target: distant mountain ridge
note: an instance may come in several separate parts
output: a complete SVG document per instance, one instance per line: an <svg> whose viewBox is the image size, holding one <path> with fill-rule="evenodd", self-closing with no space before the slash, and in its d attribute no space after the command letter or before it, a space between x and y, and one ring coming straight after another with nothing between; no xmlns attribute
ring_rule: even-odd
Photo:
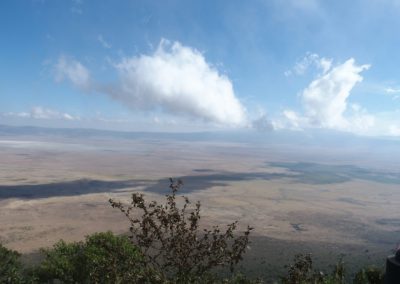
<svg viewBox="0 0 400 284"><path fill-rule="evenodd" d="M327 147L331 146L350 147L393 147L395 151L400 151L400 138L388 137L375 137L359 136L349 133L344 132L323 130L301 131L280 130L263 132L256 131L251 129L226 131L185 132L142 132L104 130L84 128L56 128L29 126L13 126L0 124L0 136L55 136L63 138L99 138L140 139L162 139L188 141L206 141L225 142L252 143L268 145L277 145L314 146L322 146Z"/></svg>

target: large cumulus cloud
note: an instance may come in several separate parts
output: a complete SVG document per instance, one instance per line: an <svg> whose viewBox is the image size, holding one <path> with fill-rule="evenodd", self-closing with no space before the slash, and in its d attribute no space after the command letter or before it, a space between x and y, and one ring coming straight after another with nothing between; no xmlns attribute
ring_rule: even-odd
<svg viewBox="0 0 400 284"><path fill-rule="evenodd" d="M57 65L57 81L67 79L81 89L87 89L89 83L91 83L90 89L100 93L104 93L135 111L160 111L169 114L191 118L226 126L247 126L246 110L234 93L232 83L226 75L222 74L213 66L207 62L201 52L177 42L172 43L166 40L162 40L157 48L153 53L130 57L126 57L113 64L118 74L118 81L106 86L93 82L89 77L85 67L77 61L67 61L65 57L61 57Z"/></svg>
<svg viewBox="0 0 400 284"><path fill-rule="evenodd" d="M235 95L232 84L228 77L219 73L216 69L207 63L203 55L196 50L182 45L178 42L172 43L163 40L152 55L142 55L137 57L125 58L116 65L121 79L120 85L112 90L112 97L135 109L160 109L166 112L194 117L223 124L234 125L243 125L246 121L245 110Z"/></svg>

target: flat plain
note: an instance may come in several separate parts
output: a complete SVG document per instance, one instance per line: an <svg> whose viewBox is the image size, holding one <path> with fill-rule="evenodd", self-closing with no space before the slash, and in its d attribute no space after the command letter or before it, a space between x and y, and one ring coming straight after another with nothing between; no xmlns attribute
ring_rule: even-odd
<svg viewBox="0 0 400 284"><path fill-rule="evenodd" d="M40 248L50 246L60 239L71 241L82 240L85 235L100 231L111 230L117 233L126 233L129 225L122 215L108 204L109 198L128 202L132 192L143 192L149 200L161 200L168 191L169 177L180 179L185 183L181 193L186 195L193 201L201 200L202 206L202 226L222 225L238 220L241 229L250 224L255 228L244 269L255 270L254 274L264 276L266 266L277 272L298 252L310 252L314 254L318 265L325 267L336 262L341 255L354 267L367 263L384 265L384 258L400 243L400 168L396 156L376 154L365 148L332 148L276 143L252 143L240 140L227 142L222 139L193 139L189 134L176 137L162 137L139 135L132 137L113 137L112 132L106 135L71 135L46 133L42 134L19 134L1 133L0 139L0 242L6 246L27 254L34 253Z"/></svg>

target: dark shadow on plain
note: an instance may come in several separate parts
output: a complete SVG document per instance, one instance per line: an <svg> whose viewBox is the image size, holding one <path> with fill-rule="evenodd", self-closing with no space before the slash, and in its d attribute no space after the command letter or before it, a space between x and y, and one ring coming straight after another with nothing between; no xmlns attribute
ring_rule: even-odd
<svg viewBox="0 0 400 284"><path fill-rule="evenodd" d="M228 185L233 182L257 180L269 180L285 178L289 178L295 182L310 184L327 184L345 182L354 179L370 180L385 183L400 183L400 174L396 173L380 173L350 165L327 165L312 163L269 163L270 166L286 168L291 172L288 173L244 172L217 172L210 169L197 169L193 170L200 175L189 175L180 177L184 184L179 193L185 194L214 187L223 187ZM0 185L0 199L11 198L22 198L29 199L80 195L94 193L112 192L116 191L133 192L132 188L140 186L145 187L143 190L161 194L165 194L170 191L168 177L166 177L155 181L145 180L131 180L109 181L83 179L79 180L63 182L43 184L17 185ZM356 204L356 200L342 199L338 201Z"/></svg>
<svg viewBox="0 0 400 284"><path fill-rule="evenodd" d="M68 196L73 196L94 193L115 192L115 191L128 193L136 191L132 189L139 186L144 187L144 191L148 191L161 194L165 194L170 192L168 177L154 181L148 180L130 180L108 181L84 179L72 181L41 184L7 185L0 185L0 199L13 198L31 199ZM276 179L289 176L284 174L258 173L211 173L211 174L183 176L179 178L185 183L179 192L181 194L202 190L217 186L228 186L230 182L241 181L246 181L258 179L267 180Z"/></svg>
<svg viewBox="0 0 400 284"><path fill-rule="evenodd" d="M142 186L148 182L144 180L134 180L112 181L108 181L84 179L79 180L44 184L16 185L0 185L0 199L13 198L31 199L67 196L73 196L94 193L112 192L121 189Z"/></svg>
<svg viewBox="0 0 400 284"><path fill-rule="evenodd" d="M224 186L228 186L230 182L246 181L257 180L267 180L278 179L286 177L291 177L292 175L283 174L279 173L265 173L261 172L257 173L245 173L228 172L224 173L213 173L205 175L189 175L178 178L183 181L184 186L180 189L179 193L189 193L214 187L218 186L222 187ZM166 179L161 179L155 184L149 186L144 190L158 193L165 193L169 192L168 184Z"/></svg>
<svg viewBox="0 0 400 284"><path fill-rule="evenodd" d="M216 172L216 171L212 169L202 168L200 169L193 169L193 172L205 173L209 173Z"/></svg>

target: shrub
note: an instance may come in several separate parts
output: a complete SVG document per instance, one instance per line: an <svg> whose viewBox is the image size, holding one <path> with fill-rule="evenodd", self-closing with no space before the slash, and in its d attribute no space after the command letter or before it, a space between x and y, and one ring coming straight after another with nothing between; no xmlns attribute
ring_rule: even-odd
<svg viewBox="0 0 400 284"><path fill-rule="evenodd" d="M137 249L130 241L128 237L124 236L115 236L110 232L105 233L99 233L88 237L86 241L85 254L87 269L92 282L97 283L124 283L131 282L134 280L139 280L142 276L141 267L140 269L141 258Z"/></svg>
<svg viewBox="0 0 400 284"><path fill-rule="evenodd" d="M333 271L330 275L313 269L313 263L312 258L310 254L302 255L304 254L297 254L294 259L294 264L290 265L288 271L287 276L281 278L283 284L345 284L345 277L344 264L341 259L336 265Z"/></svg>
<svg viewBox="0 0 400 284"><path fill-rule="evenodd" d="M84 259L83 252L83 242L69 244L61 240L54 245L52 249L42 249L41 251L45 257L38 268L36 274L39 280L45 282L50 282L56 279L66 283L83 282L86 278L85 272L83 268Z"/></svg>
<svg viewBox="0 0 400 284"><path fill-rule="evenodd" d="M23 272L22 265L19 259L20 255L17 251L10 250L6 248L0 244L0 283L22 283L22 276Z"/></svg>
<svg viewBox="0 0 400 284"><path fill-rule="evenodd" d="M52 249L41 250L46 256L35 272L35 276L40 283L51 283L56 280L65 283L133 283L138 281L142 276L140 265L141 261L138 251L126 236L117 236L110 232L97 233L87 237L85 242L66 243L61 241L54 245Z"/></svg>
<svg viewBox="0 0 400 284"><path fill-rule="evenodd" d="M383 270L376 267L368 267L364 268L357 272L354 278L353 283L356 284L383 284L384 282L384 272Z"/></svg>
<svg viewBox="0 0 400 284"><path fill-rule="evenodd" d="M313 270L313 265L311 255L308 254L306 255L299 254L294 257L294 263L289 266L287 276L282 278L282 284L294 284L313 283L322 276Z"/></svg>
<svg viewBox="0 0 400 284"><path fill-rule="evenodd" d="M142 194L134 193L130 205L124 205L111 199L109 200L112 206L123 212L130 222L130 230L132 241L138 248L144 259L143 264L149 271L153 271L160 282L172 280L178 282L196 282L217 267L229 267L232 271L243 255L249 242L250 227L240 236L234 236L237 228L237 222L230 223L225 231L216 226L210 229L199 230L200 214L200 201L193 206L187 197L182 196L183 205L179 207L177 203L177 192L183 185L181 181L175 182L170 178L170 185L171 193L166 195L166 204L159 204L155 201L146 202Z"/></svg>

